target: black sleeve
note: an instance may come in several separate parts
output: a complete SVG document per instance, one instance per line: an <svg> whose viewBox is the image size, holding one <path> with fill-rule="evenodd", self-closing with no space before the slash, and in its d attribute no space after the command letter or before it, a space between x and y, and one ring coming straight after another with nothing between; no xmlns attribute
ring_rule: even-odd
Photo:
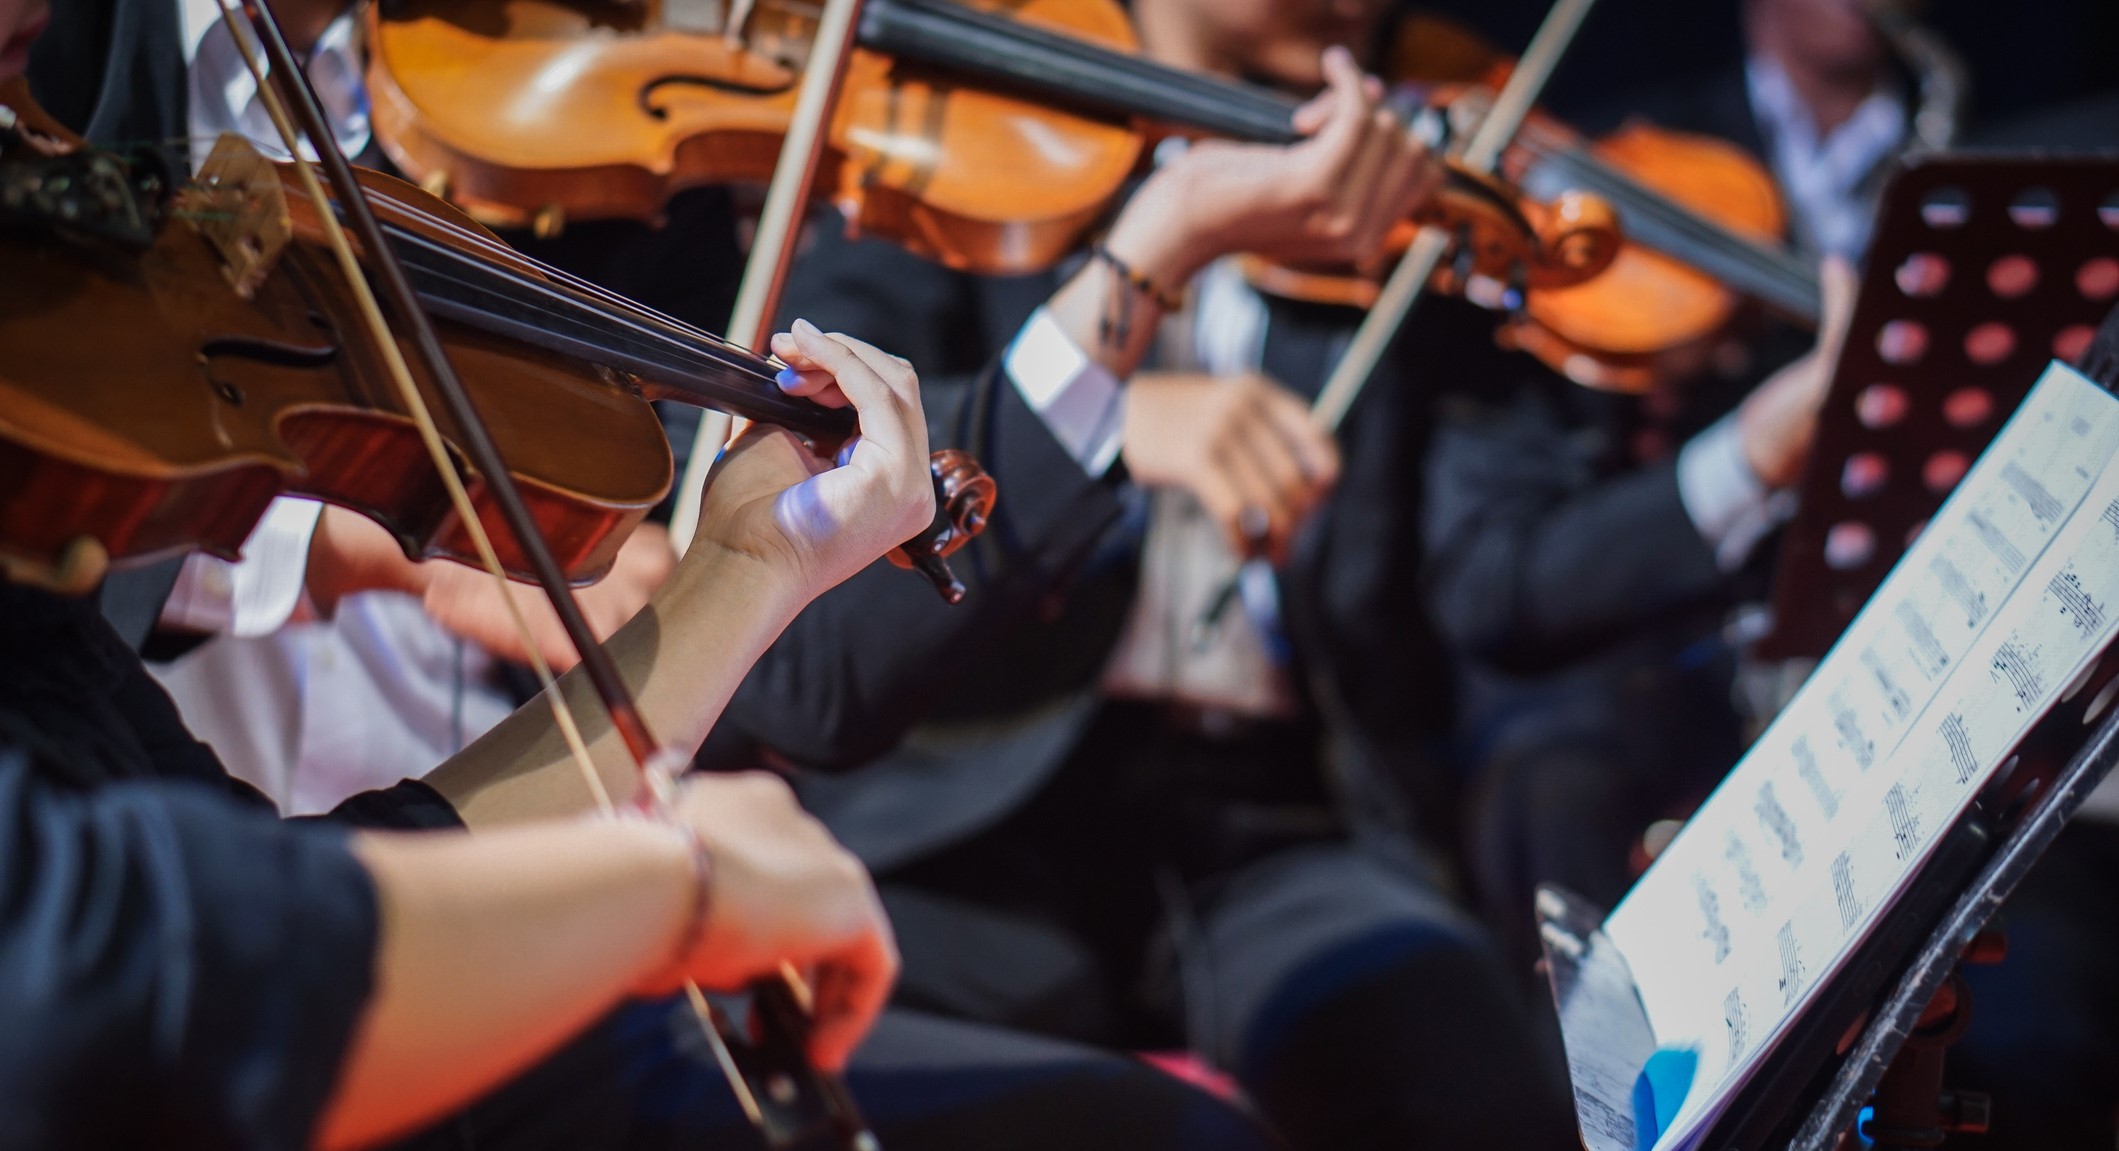
<svg viewBox="0 0 2119 1151"><path fill-rule="evenodd" d="M43 782L21 749L0 750L0 1019L0 1145L49 1148L138 1146L306 1149L371 986L378 916L372 884L337 831L286 826L267 813L245 810L214 788L186 783L119 783L85 794Z"/></svg>
<svg viewBox="0 0 2119 1151"><path fill-rule="evenodd" d="M953 273L882 245L825 239L807 259L785 310L909 357L920 372L932 446L968 449L995 478L1000 496L988 530L950 560L968 590L963 603L946 606L925 580L881 561L812 603L759 662L736 692L702 760L710 766L737 763L760 743L807 767L853 767L890 748L943 698L961 670L1001 632L1022 623L1079 562L1121 511L1112 481L1089 476L1055 439L997 366L1001 347L1050 288L1049 283L993 282Z"/></svg>
<svg viewBox="0 0 2119 1151"><path fill-rule="evenodd" d="M1675 609L1700 606L1725 593L1726 581L1680 501L1674 461L1619 471L1599 461L1550 396L1529 387L1498 408L1463 399L1445 404L1428 459L1423 533L1426 541L1424 589L1433 619L1451 644L1465 654L1512 669L1534 671L1576 659Z"/></svg>

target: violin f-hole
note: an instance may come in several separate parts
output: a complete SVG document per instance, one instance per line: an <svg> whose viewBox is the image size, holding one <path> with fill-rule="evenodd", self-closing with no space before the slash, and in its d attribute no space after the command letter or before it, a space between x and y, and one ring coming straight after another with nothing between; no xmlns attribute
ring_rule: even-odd
<svg viewBox="0 0 2119 1151"><path fill-rule="evenodd" d="M774 84L752 84L729 78L703 75L676 75L659 77L643 85L637 97L637 104L641 111L658 122L668 121L669 109L657 99L664 89L675 87L695 87L733 95L765 97L779 95L792 90L799 81L800 71L787 65L784 80Z"/></svg>
<svg viewBox="0 0 2119 1151"><path fill-rule="evenodd" d="M293 368L320 368L329 366L336 362L340 351L335 345L301 346L248 337L220 337L207 340L200 348L201 361L210 367L211 361L221 358L238 359L275 366Z"/></svg>

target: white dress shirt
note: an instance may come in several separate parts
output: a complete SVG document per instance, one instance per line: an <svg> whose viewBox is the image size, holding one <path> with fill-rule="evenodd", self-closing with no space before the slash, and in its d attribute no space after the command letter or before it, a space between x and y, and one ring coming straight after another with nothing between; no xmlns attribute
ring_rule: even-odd
<svg viewBox="0 0 2119 1151"><path fill-rule="evenodd" d="M183 27L183 44L189 71L189 131L193 166L201 164L222 132L232 132L250 141L268 156L285 159L287 154L258 94L257 84L222 17L220 0L179 0ZM341 154L351 157L365 150L371 138L368 95L363 75L358 22L350 9L329 25L313 47L303 69L315 89ZM254 41L251 49L269 76L270 66ZM313 160L316 152L304 141L306 155Z"/></svg>
<svg viewBox="0 0 2119 1151"><path fill-rule="evenodd" d="M1212 633L1195 639L1194 627L1237 564L1217 526L1187 491L1165 490L1151 493L1139 588L1127 623L1100 683L1106 695L1175 701L1232 715L1278 716L1292 713L1296 696L1276 651L1279 647L1277 587L1268 569L1247 567L1240 589L1244 611L1229 611ZM1004 353L1003 366L1010 383L1087 474L1102 477L1120 456L1124 408L1120 381L1093 360L1040 307ZM1212 264L1195 279L1187 311L1166 319L1154 367L1227 376L1258 371L1268 316L1263 302L1229 260Z"/></svg>
<svg viewBox="0 0 2119 1151"><path fill-rule="evenodd" d="M1248 564L1241 585L1245 613L1252 621L1251 636L1227 622L1218 630L1239 647L1258 650L1209 664L1221 670L1181 670L1189 663L1177 649L1192 647L1190 624L1199 614L1174 601L1211 596L1233 563L1211 523L1178 530L1200 538L1182 547L1152 542L1145 549L1142 603L1157 602L1160 608L1137 608L1107 678L1107 689L1120 694L1192 694L1169 686L1203 675L1222 684L1211 695L1240 713L1280 712L1292 701L1276 688L1259 688L1271 663L1260 627L1270 628L1277 614L1273 581ZM1012 386L1089 476L1103 476L1118 458L1123 428L1122 383L1085 354L1041 307L1004 353L1003 366ZM1761 541L1795 511L1793 493L1770 491L1744 459L1733 413L1685 443L1676 462L1681 505L1724 571L1738 570ZM1193 284L1191 320L1180 329L1175 355L1201 370L1223 376L1258 370L1269 319L1264 302L1229 261L1212 264ZM1158 496L1151 519L1151 542L1163 524L1178 516L1177 505ZM1195 506L1183 518L1204 519Z"/></svg>
<svg viewBox="0 0 2119 1151"><path fill-rule="evenodd" d="M1689 440L1680 450L1676 463L1680 502L1722 571L1732 572L1742 567L1761 541L1796 511L1795 492L1771 490L1759 479L1744 456L1737 423L1737 414L1734 410Z"/></svg>
<svg viewBox="0 0 2119 1151"><path fill-rule="evenodd" d="M321 504L283 496L262 517L235 564L200 554L188 557L161 618L169 626L216 635L173 663L152 666L194 734L213 747L232 773L260 788L289 815L326 811L351 794L421 775L509 714L513 701L491 683L494 661L488 653L439 629L413 597L389 591L346 595L331 618L320 619L305 600L306 565ZM190 122L194 161L204 158L221 131L235 131L269 154L285 155L215 0L180 0L190 72ZM329 116L338 145L349 154L367 147L369 126L353 17L349 13L329 26L306 66Z"/></svg>
<svg viewBox="0 0 2119 1151"><path fill-rule="evenodd" d="M1779 64L1761 55L1747 61L1746 76L1750 101L1767 142L1770 164L1790 203L1798 235L1819 252L1858 260L1867 247L1881 191L1878 170L1899 152L1908 135L1908 115L1901 95L1883 85L1869 95L1845 122L1821 136L1815 120Z"/></svg>

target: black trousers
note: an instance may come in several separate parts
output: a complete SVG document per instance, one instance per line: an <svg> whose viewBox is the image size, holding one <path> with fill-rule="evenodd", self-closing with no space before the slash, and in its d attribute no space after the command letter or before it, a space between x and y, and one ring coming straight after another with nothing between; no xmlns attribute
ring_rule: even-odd
<svg viewBox="0 0 2119 1151"><path fill-rule="evenodd" d="M1470 701L1464 857L1482 912L1516 970L1528 972L1539 954L1533 907L1537 886L1555 882L1605 908L1613 907L1634 883L1643 832L1657 819L1685 819L1742 755L1741 721L1731 700L1733 664L1719 644L1705 642L1683 652L1624 652L1607 662L1532 682L1476 673L1466 694Z"/></svg>
<svg viewBox="0 0 2119 1151"><path fill-rule="evenodd" d="M885 1015L847 1070L849 1085L887 1151L1164 1151L1266 1151L1273 1145L1261 1128L1235 1109L1141 1062L1069 1044L895 1010ZM475 1106L398 1145L404 1151L469 1151L488 1148L512 1151L689 1151L763 1148L700 1039L688 1008L673 1000L631 1005Z"/></svg>
<svg viewBox="0 0 2119 1151"><path fill-rule="evenodd" d="M1312 733L1274 726L1216 740L1168 729L1151 709L1112 705L1051 784L1022 809L978 837L880 878L906 963L900 1004L1106 1046L1137 1049L1188 1047L1230 1074L1292 1147L1532 1151L1577 1146L1565 1079L1526 1002L1477 927L1438 893L1403 840L1358 841L1340 830L1321 798Z"/></svg>

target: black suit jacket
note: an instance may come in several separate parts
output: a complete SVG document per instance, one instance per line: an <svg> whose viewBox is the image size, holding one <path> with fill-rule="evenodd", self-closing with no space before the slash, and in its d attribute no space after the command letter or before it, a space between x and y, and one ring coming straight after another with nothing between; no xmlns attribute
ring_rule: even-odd
<svg viewBox="0 0 2119 1151"><path fill-rule="evenodd" d="M785 311L875 342L919 365L934 443L968 448L993 472L1001 493L992 527L955 561L969 588L965 604L947 608L919 581L881 564L818 600L763 658L733 698L709 750L709 762L735 762L760 745L810 770L800 777L805 800L872 866L884 870L957 841L1013 811L1064 762L1098 710L1095 686L1132 604L1136 575L1124 512L1133 495L1122 474L1089 478L994 366L1000 350L1058 283L1055 275L991 280L954 273L881 244L825 236L797 267ZM1342 434L1346 466L1341 488L1302 538L1281 589L1287 624L1313 705L1325 710L1353 751L1331 765L1359 816L1395 807L1384 773L1409 759L1445 712L1431 634L1408 588L1414 569L1417 461L1425 413L1400 355L1389 360L1351 414ZM1315 393L1355 319L1345 311L1275 304L1269 322L1265 369L1297 391ZM1462 331L1430 317L1420 327Z"/></svg>
<svg viewBox="0 0 2119 1151"><path fill-rule="evenodd" d="M170 149L181 158L187 125L186 83L177 0L62 0L52 5L51 23L32 49L28 69L32 90L46 111L102 147L125 150L143 146Z"/></svg>
<svg viewBox="0 0 2119 1151"><path fill-rule="evenodd" d="M1641 400L1588 393L1518 355L1499 355L1471 367L1467 386L1443 407L1428 468L1425 589L1431 611L1455 650L1477 668L1535 677L1564 669L1594 674L1598 662L1664 658L1712 630L1732 600L1752 585L1720 571L1680 500L1674 450L1640 463L1637 438L1653 433L1671 449L1734 408L1755 384L1808 347L1808 335L1776 323L1755 334L1746 362L1685 384L1673 409L1651 417ZM1722 138L1758 154L1764 146L1740 68L1657 90L1616 106L1624 111L1589 119L1601 128L1638 116L1668 127Z"/></svg>

